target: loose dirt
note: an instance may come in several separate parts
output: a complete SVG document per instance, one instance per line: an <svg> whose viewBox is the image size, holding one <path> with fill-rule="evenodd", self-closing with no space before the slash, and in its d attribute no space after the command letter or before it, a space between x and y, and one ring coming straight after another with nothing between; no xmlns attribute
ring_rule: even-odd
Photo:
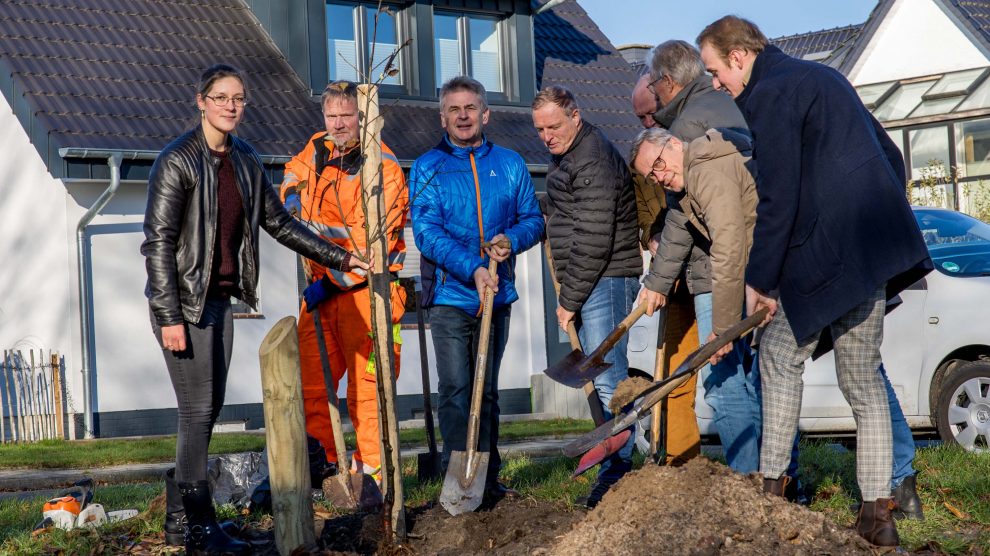
<svg viewBox="0 0 990 556"><path fill-rule="evenodd" d="M335 517L320 511L316 517L322 525L321 549L298 550L296 556L311 554L355 555L360 554L404 555L408 554L465 555L494 554L547 556L552 555L762 555L873 554L878 552L850 529L836 525L824 515L762 493L762 482L757 476L741 476L723 465L700 456L679 468L648 465L627 475L605 495L600 504L590 512L527 497L503 500L492 509L451 516L437 504L407 509L408 542L401 547L382 549L383 525L379 514L349 514ZM275 555L271 521L248 525L240 535L260 542L255 553L262 556ZM150 554L159 542L152 541L147 551L130 549L137 554Z"/></svg>
<svg viewBox="0 0 990 556"><path fill-rule="evenodd" d="M652 382L641 377L631 377L620 382L614 391L608 407L614 416L621 413L621 408L636 399L640 393L653 384Z"/></svg>
<svg viewBox="0 0 990 556"><path fill-rule="evenodd" d="M838 526L824 516L801 506L762 493L762 482L758 477L738 475L723 465L704 458L696 458L679 468L649 465L628 475L605 495L601 503L546 553L557 555L575 555L592 551L596 554L611 555L647 554L688 554L692 555L747 554L798 555L813 554L872 554L872 547L850 529Z"/></svg>

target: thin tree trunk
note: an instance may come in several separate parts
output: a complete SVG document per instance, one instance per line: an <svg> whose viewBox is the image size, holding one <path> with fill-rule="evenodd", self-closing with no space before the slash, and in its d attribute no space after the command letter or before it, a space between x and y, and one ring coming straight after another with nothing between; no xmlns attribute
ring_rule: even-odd
<svg viewBox="0 0 990 556"><path fill-rule="evenodd" d="M383 514L386 538L394 543L405 540L406 532L397 420L395 408L395 366L391 316L391 289L387 258L387 234L388 214L384 204L382 165L381 132L383 121L379 112L377 86L363 84L358 86L358 106L363 115L365 124L362 135L362 153L364 157L361 173L363 192L362 198L366 219L366 236L369 240L372 269L369 276L370 280L372 320L376 369L377 396L382 449L381 454L384 499Z"/></svg>

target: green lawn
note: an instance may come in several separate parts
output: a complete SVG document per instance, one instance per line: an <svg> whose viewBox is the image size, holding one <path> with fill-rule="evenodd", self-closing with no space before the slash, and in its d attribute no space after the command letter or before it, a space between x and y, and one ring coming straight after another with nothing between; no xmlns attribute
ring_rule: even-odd
<svg viewBox="0 0 990 556"><path fill-rule="evenodd" d="M903 548L912 552L921 549L949 554L974 554L990 552L990 453L969 453L958 448L937 446L918 450L914 466L920 471L918 485L927 518L925 522L901 521L898 526ZM0 540L0 554L115 554L125 552L145 534L161 532L163 507L159 504L149 510L149 503L162 492L163 483L100 487L95 498L109 510L131 508L147 511L129 522L105 527L98 532L76 531L53 531L37 538L30 537L30 529L39 519L44 497L23 501L0 501ZM855 519L850 507L858 497L855 481L855 454L820 441L810 440L802 443L800 470L802 480L814 495L811 508L829 515L838 523L849 526ZM569 478L576 460L564 457L532 459L525 457L510 457L504 463L501 477L524 494L566 505L588 490L594 469L576 480ZM441 484L437 481L420 485L416 479L416 458L408 458L402 463L407 506L415 506L438 499ZM591 425L580 420L505 424L515 437L534 436L537 430L558 434L587 430ZM228 434L225 446L240 446L229 451L241 451L249 440L262 441L260 436ZM259 521L269 519L266 515L236 516L238 520ZM102 441L91 441L80 452L95 450ZM234 508L221 508L224 517L235 517ZM65 450L67 442L49 446ZM0 459L7 465L6 452L0 452ZM637 456L636 465L642 465L642 458Z"/></svg>
<svg viewBox="0 0 990 556"><path fill-rule="evenodd" d="M132 463L151 463L172 461L175 457L175 436L163 436L150 438L132 439L107 439L72 441L50 440L33 443L8 444L0 446L0 469L35 468L66 469L84 469ZM500 428L500 439L507 441L587 432L593 427L590 420L554 419L553 420L525 421L503 423ZM221 433L213 436L210 446L210 454L220 454L263 450L266 438L261 434L239 433ZM400 430L400 441L403 446L420 446L426 444L426 429ZM355 440L354 433L345 434L345 440L349 448L353 449Z"/></svg>

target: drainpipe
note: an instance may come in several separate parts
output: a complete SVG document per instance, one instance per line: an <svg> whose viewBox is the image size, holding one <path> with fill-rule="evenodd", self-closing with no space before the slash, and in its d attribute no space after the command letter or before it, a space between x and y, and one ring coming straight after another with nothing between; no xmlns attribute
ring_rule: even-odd
<svg viewBox="0 0 990 556"><path fill-rule="evenodd" d="M83 396L84 432L85 438L93 438L92 375L92 369L95 365L93 338L90 322L91 307L88 293L91 287L91 277L87 271L88 261L86 246L86 228L92 220L109 202L116 193L120 184L120 167L123 156L119 151L107 155L107 163L110 169L110 184L79 221L76 229L78 276L78 290L80 302Z"/></svg>

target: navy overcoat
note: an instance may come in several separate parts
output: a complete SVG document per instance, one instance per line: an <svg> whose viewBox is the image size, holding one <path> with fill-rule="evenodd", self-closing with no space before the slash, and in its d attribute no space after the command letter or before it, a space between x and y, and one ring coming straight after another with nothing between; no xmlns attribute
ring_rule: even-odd
<svg viewBox="0 0 990 556"><path fill-rule="evenodd" d="M758 203L752 250L746 272L746 283L765 291L778 290L796 339L806 340L865 300L885 283L890 297L916 281L932 269L932 262L905 195L904 159L881 125L873 118L845 77L831 67L790 57L770 45L756 57L750 81L736 100L751 129L759 174L757 180Z"/></svg>

